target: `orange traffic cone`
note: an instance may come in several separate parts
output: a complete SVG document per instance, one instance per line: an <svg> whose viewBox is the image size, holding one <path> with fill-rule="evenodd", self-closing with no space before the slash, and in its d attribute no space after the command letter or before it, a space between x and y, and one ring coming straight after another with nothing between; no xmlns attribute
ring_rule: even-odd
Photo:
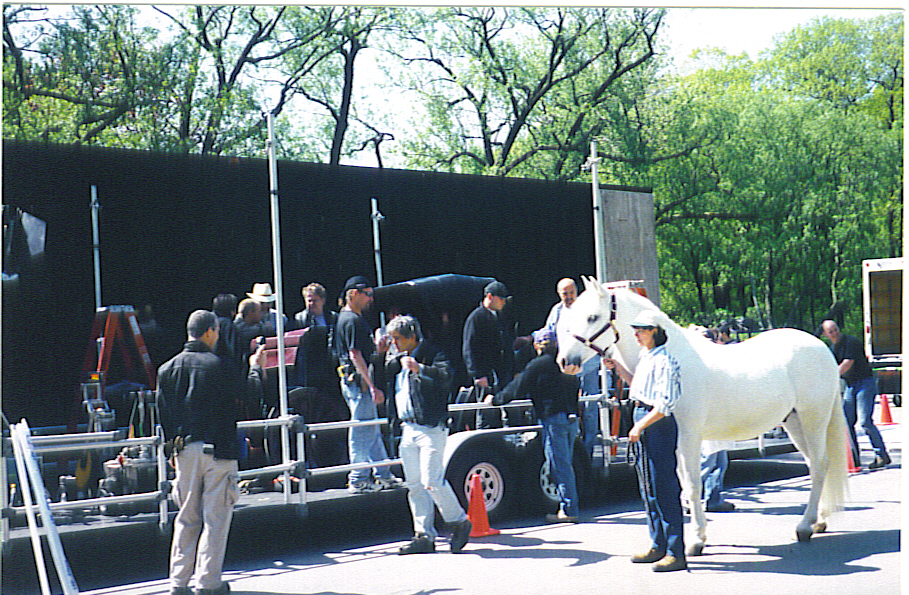
<svg viewBox="0 0 909 595"><path fill-rule="evenodd" d="M468 517L471 522L472 526L470 537L480 537L500 534L499 530L490 527L483 494L482 481L479 474L474 474L470 481L469 496Z"/></svg>
<svg viewBox="0 0 909 595"><path fill-rule="evenodd" d="M889 403L889 397L885 394L880 394L881 412L881 418L879 424L882 425L894 425L895 423L892 418Z"/></svg>
<svg viewBox="0 0 909 595"><path fill-rule="evenodd" d="M848 436L846 439L847 445L847 451L848 473L857 473L861 471L861 467L857 466L854 460L852 447L851 442Z"/></svg>

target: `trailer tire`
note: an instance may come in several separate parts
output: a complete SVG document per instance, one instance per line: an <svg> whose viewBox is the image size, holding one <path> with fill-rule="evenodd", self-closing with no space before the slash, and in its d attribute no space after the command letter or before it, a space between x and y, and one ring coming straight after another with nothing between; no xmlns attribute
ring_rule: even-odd
<svg viewBox="0 0 909 595"><path fill-rule="evenodd" d="M527 493L531 495L530 500L537 510L545 512L555 512L559 507L560 501L557 487L551 478L548 462L544 455L542 440L536 440L530 447L528 454L527 474L525 478L525 484L528 488ZM574 445L572 461L579 498L583 500L590 493L590 462L583 447L583 443L579 439Z"/></svg>
<svg viewBox="0 0 909 595"><path fill-rule="evenodd" d="M517 492L516 479L510 465L504 456L490 449L477 446L472 446L457 454L448 466L446 477L464 508L469 510L469 501L468 497L471 478L475 473L480 475L487 514L490 520L500 520L508 513Z"/></svg>
<svg viewBox="0 0 909 595"><path fill-rule="evenodd" d="M560 504L556 486L551 477L548 462L545 456L541 439L536 439L528 445L528 450L525 455L524 474L524 482L531 512L555 512Z"/></svg>

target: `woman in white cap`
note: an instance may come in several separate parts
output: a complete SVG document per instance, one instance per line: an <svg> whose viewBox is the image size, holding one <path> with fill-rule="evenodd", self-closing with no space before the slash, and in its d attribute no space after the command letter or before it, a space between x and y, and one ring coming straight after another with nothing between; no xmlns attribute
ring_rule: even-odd
<svg viewBox="0 0 909 595"><path fill-rule="evenodd" d="M659 325L656 312L644 310L630 324L638 342L643 348L642 357L633 375L615 359L604 358L604 364L617 372L622 379L630 385L630 398L635 401L634 424L629 433L629 440L636 455L635 465L647 516L652 544L648 551L631 557L634 563L653 563L652 570L659 572L682 570L687 568L683 536L683 513L681 501L681 488L676 469L676 453L678 430L673 412L681 392L681 380L679 364L666 350L667 335Z"/></svg>

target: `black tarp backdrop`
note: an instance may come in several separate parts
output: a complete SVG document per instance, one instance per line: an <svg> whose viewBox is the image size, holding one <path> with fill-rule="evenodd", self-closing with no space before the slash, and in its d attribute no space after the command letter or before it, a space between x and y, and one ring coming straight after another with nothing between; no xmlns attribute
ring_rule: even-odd
<svg viewBox="0 0 909 595"><path fill-rule="evenodd" d="M100 206L102 300L104 305L152 305L164 332L161 345L151 356L157 363L171 357L182 345L186 316L196 308L210 308L213 296L226 291L243 298L255 282L273 280L268 169L266 159L174 155L141 151L3 141L3 202L47 221L46 251L42 267L20 277L18 287L3 288L3 410L12 421L26 416L34 426L65 423L79 383L94 311L90 186L96 185ZM381 224L382 261L385 284L444 273L494 277L506 283L513 296L520 334L539 328L555 298L555 284L561 277L595 274L590 186L582 184L279 161L278 167L285 308L289 317L304 306L299 288L314 280L325 285L333 304L346 278L359 273L375 279L370 197L376 197L385 220Z"/></svg>

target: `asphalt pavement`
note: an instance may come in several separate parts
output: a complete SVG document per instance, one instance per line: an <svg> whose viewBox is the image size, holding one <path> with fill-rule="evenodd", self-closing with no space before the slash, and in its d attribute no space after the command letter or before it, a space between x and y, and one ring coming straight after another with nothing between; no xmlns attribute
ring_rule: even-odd
<svg viewBox="0 0 909 595"><path fill-rule="evenodd" d="M728 595L732 593L807 594L830 592L867 595L900 593L901 462L902 425L881 426L894 462L889 468L852 474L849 481L850 494L845 511L832 518L828 532L815 536L810 543L797 543L793 536L811 485L804 474L747 486L740 478L758 472L760 461L737 461L729 472L743 484L727 489L727 498L738 506L733 513L708 513L708 545L703 556L689 558L689 571L661 574L653 573L647 565L630 564L629 557L648 546L647 531L641 506L609 505L588 509L578 525L548 525L524 521L500 527L500 535L472 539L461 555L452 555L441 538L435 554L397 556L397 549L406 542L406 531L398 533L399 541L357 544L351 547L330 539L327 548L305 547L297 551L273 550L269 558L252 564L228 564L224 575L235 595L293 594L350 595L424 595L448 593L462 595L593 594L666 594ZM168 592L166 579L89 591L89 595L160 595ZM765 463L771 465L801 465L797 455L782 455ZM861 438L866 466L872 457L866 438ZM330 527L332 519L320 519Z"/></svg>

